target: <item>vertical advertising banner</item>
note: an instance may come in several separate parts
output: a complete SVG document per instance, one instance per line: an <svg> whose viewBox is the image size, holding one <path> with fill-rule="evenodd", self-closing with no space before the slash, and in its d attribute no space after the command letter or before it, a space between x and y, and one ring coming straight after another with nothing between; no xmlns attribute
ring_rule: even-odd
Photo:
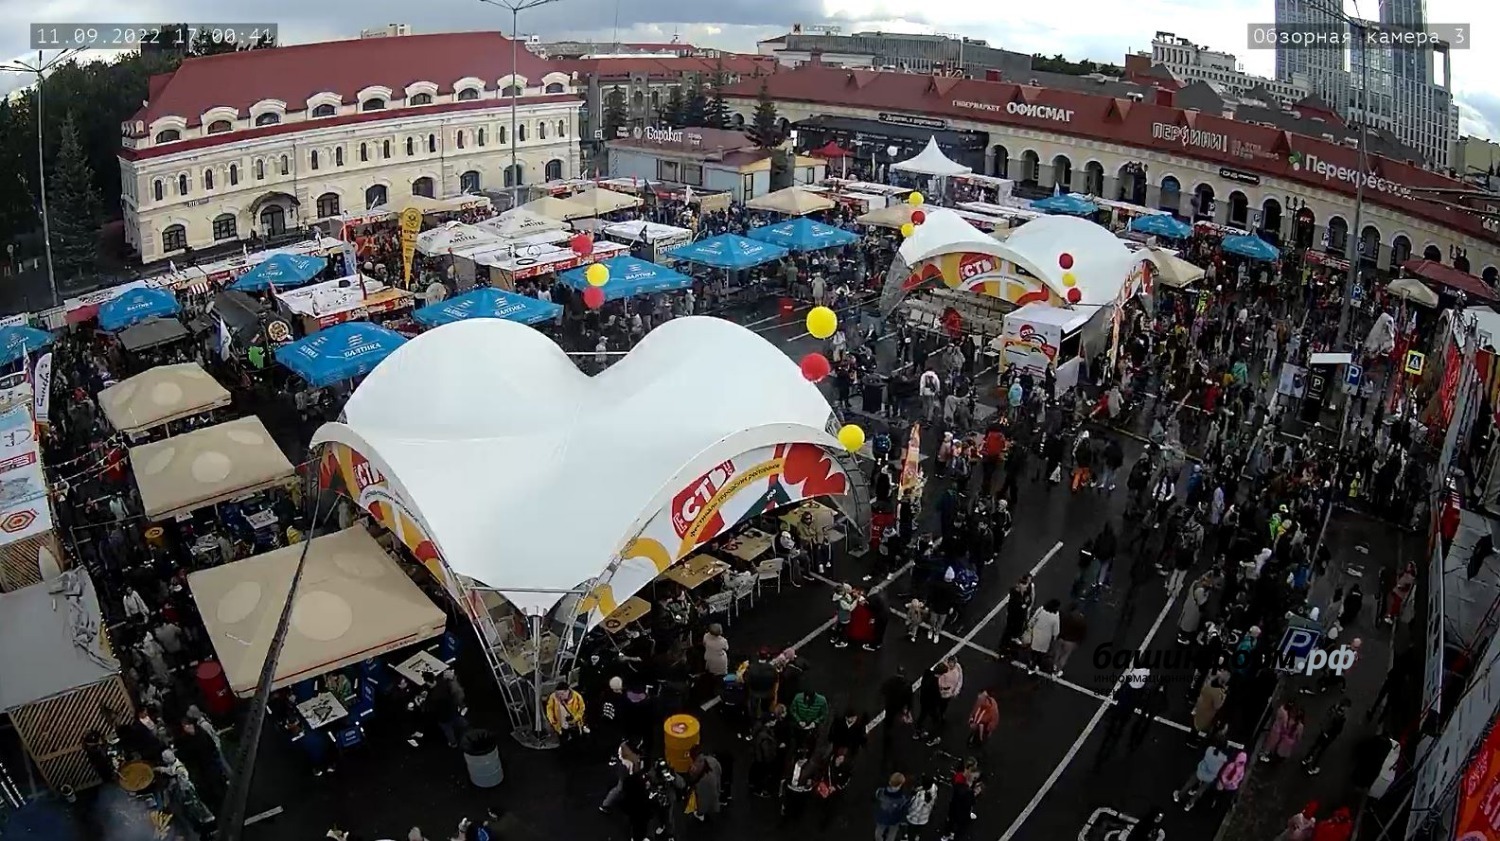
<svg viewBox="0 0 1500 841"><path fill-rule="evenodd" d="M417 238L421 231L423 215L419 208L407 208L400 213L400 235L402 251L403 269L403 283L404 287L410 287L412 269L417 246Z"/></svg>
<svg viewBox="0 0 1500 841"><path fill-rule="evenodd" d="M53 354L49 352L36 361L33 376L33 393L34 405L33 410L35 422L41 425L49 425L50 405L50 397L52 388Z"/></svg>

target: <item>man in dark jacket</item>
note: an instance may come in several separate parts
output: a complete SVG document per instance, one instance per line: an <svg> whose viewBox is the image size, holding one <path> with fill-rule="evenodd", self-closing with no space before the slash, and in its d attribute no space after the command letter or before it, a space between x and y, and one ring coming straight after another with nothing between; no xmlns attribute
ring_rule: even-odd
<svg viewBox="0 0 1500 841"><path fill-rule="evenodd" d="M778 676L775 667L771 664L768 652L761 650L745 670L744 679L748 696L749 715L752 722L760 721L769 714L771 702L774 696Z"/></svg>
<svg viewBox="0 0 1500 841"><path fill-rule="evenodd" d="M911 683L903 667L898 667L896 672L885 680L881 687L884 721L882 731L882 748L883 762L888 766L894 759L892 750L898 726L904 724L911 715L913 696Z"/></svg>

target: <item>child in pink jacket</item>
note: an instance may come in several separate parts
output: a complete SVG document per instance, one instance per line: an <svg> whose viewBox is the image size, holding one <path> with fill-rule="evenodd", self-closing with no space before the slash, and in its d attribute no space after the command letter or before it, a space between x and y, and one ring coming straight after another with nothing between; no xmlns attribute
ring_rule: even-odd
<svg viewBox="0 0 1500 841"><path fill-rule="evenodd" d="M1222 768L1217 778L1212 796L1214 808L1221 806L1221 801L1228 800L1232 801L1245 778L1247 772L1248 756L1245 751L1238 751Z"/></svg>
<svg viewBox="0 0 1500 841"><path fill-rule="evenodd" d="M1272 726L1264 744L1265 750L1259 758L1259 762L1266 763L1279 762L1291 756L1303 735L1305 714L1295 703L1287 702L1278 708Z"/></svg>

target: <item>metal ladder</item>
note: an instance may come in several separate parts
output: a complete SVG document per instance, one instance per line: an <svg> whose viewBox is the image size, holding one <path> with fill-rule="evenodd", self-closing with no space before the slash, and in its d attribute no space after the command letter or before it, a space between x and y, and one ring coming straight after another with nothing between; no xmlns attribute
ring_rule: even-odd
<svg viewBox="0 0 1500 841"><path fill-rule="evenodd" d="M523 676L519 675L504 656L505 646L503 642L495 642L503 639L486 603L483 592L472 588L468 580L455 575L460 594L461 606L476 630L479 644L502 695L507 714L511 722L513 735L520 741L530 746L536 740L533 685ZM475 609L475 603L485 608L482 612Z"/></svg>
<svg viewBox="0 0 1500 841"><path fill-rule="evenodd" d="M856 454L845 451L833 453L838 465L843 469L849 481L849 487L843 498L844 505L839 506L850 521L852 532L847 539L849 546L868 551L870 543L870 525L872 517L871 494L868 476L864 473L865 460Z"/></svg>

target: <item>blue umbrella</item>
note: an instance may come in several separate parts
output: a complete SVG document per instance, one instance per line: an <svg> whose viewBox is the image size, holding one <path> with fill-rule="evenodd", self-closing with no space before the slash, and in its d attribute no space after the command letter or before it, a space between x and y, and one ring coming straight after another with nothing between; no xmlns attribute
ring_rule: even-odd
<svg viewBox="0 0 1500 841"><path fill-rule="evenodd" d="M609 270L609 280L602 288L606 300L617 300L643 294L649 294L690 288L694 281L691 277L660 265L629 256L623 256L600 262ZM580 290L588 289L585 266L562 273L558 278L567 286Z"/></svg>
<svg viewBox="0 0 1500 841"><path fill-rule="evenodd" d="M745 269L784 258L788 253L786 249L776 245L726 233L674 248L667 253L671 258L723 269Z"/></svg>
<svg viewBox="0 0 1500 841"><path fill-rule="evenodd" d="M413 316L418 322L431 327L474 318L488 318L508 320L530 325L554 319L562 313L562 307L551 302L486 286L477 288L451 299L431 304L414 311Z"/></svg>
<svg viewBox="0 0 1500 841"><path fill-rule="evenodd" d="M844 246L855 242L859 239L854 233L804 217L800 217L790 221L754 228L747 233L749 238L774 244L790 251L804 252Z"/></svg>
<svg viewBox="0 0 1500 841"><path fill-rule="evenodd" d="M151 318L172 316L180 312L180 306L173 292L163 289L137 287L128 290L99 306L98 317L102 329L112 332L119 331Z"/></svg>
<svg viewBox="0 0 1500 841"><path fill-rule="evenodd" d="M0 327L0 364L8 364L52 343L54 338L49 332L27 326L18 325L14 326Z"/></svg>
<svg viewBox="0 0 1500 841"><path fill-rule="evenodd" d="M332 326L303 339L278 348L275 353L276 360L315 387L321 387L368 373L408 340L404 337L388 329L366 322L350 322Z"/></svg>
<svg viewBox="0 0 1500 841"><path fill-rule="evenodd" d="M1083 216L1089 216L1098 211L1098 206L1093 202L1081 196L1071 193L1064 194L1058 193L1052 196L1031 202L1030 208L1052 214Z"/></svg>
<svg viewBox="0 0 1500 841"><path fill-rule="evenodd" d="M1168 214L1149 214L1133 218L1129 224L1129 230L1155 236L1173 239L1186 239L1192 235L1192 227L1186 223Z"/></svg>
<svg viewBox="0 0 1500 841"><path fill-rule="evenodd" d="M304 285L319 275L326 265L326 258L289 254L276 254L262 262L238 278L230 285L230 289L248 292L262 291L272 287L292 288Z"/></svg>
<svg viewBox="0 0 1500 841"><path fill-rule="evenodd" d="M1229 235L1222 240L1221 247L1226 252L1257 260L1269 262L1277 259L1280 255L1280 249L1257 236L1247 235Z"/></svg>

